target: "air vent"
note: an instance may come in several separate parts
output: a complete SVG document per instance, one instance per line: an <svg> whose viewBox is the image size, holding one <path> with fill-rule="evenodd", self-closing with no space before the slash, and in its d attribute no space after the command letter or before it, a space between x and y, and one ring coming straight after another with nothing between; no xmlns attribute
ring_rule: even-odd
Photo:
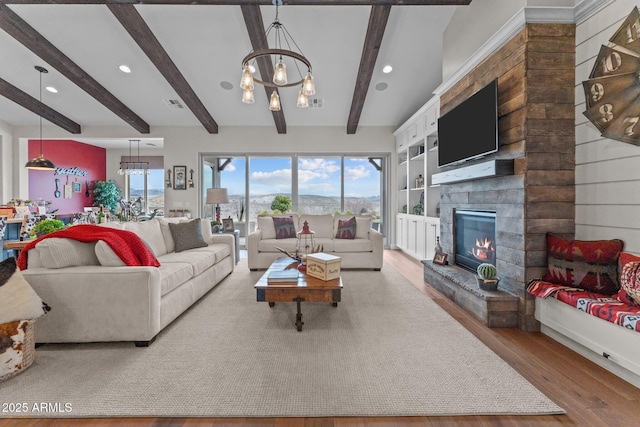
<svg viewBox="0 0 640 427"><path fill-rule="evenodd" d="M316 109L323 109L324 103L324 99L322 98L309 98L308 103L309 101L309 107L307 108Z"/></svg>
<svg viewBox="0 0 640 427"><path fill-rule="evenodd" d="M177 99L163 99L163 101L167 106L168 108L176 110L185 108L181 101Z"/></svg>

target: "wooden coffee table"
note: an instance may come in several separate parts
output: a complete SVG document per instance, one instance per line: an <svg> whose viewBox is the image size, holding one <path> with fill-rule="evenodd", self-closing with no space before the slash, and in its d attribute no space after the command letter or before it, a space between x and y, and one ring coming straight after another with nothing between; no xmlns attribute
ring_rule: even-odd
<svg viewBox="0 0 640 427"><path fill-rule="evenodd" d="M341 300L341 291L343 286L341 277L330 281L325 281L309 276L305 272L300 272L297 282L289 284L268 284L268 276L273 270L296 269L299 264L289 258L282 258L273 262L270 266L258 281L255 286L257 293L257 301L263 301L268 302L270 307L274 306L276 302L297 302L296 326L298 331L302 331L303 320L302 322L301 302L330 302L334 308Z"/></svg>

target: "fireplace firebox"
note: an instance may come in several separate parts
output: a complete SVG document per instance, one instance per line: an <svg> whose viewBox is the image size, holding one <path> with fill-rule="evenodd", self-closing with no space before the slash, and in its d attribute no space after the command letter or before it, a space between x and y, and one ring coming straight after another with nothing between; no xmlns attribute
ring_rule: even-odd
<svg viewBox="0 0 640 427"><path fill-rule="evenodd" d="M487 211L454 210L454 258L455 264L459 266L474 272L481 263L485 263L496 264L496 213Z"/></svg>

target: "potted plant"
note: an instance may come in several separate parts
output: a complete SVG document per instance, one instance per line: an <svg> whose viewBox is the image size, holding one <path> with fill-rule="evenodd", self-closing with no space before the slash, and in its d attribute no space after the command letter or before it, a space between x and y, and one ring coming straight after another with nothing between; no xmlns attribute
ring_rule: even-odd
<svg viewBox="0 0 640 427"><path fill-rule="evenodd" d="M496 277L497 275L497 270L495 266L491 264L487 263L481 263L477 268L477 274L476 278L478 287L483 290L493 291L497 290L498 284L500 279Z"/></svg>
<svg viewBox="0 0 640 427"><path fill-rule="evenodd" d="M106 181L97 181L93 191L94 201L93 205L97 207L101 205L106 208L108 208L111 212L115 212L118 208L121 197L121 190L117 186L115 180L110 180Z"/></svg>
<svg viewBox="0 0 640 427"><path fill-rule="evenodd" d="M212 220L211 222L212 232L215 233L220 233L221 231L220 229L221 223L220 221Z"/></svg>
<svg viewBox="0 0 640 427"><path fill-rule="evenodd" d="M30 233L33 236L40 237L55 231L60 230L65 228L65 224L61 220L53 219L45 219L36 224L32 229Z"/></svg>

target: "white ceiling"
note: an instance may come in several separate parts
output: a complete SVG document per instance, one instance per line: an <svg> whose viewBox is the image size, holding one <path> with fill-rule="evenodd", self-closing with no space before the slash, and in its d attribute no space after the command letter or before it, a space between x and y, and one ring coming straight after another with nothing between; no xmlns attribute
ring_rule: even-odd
<svg viewBox="0 0 640 427"><path fill-rule="evenodd" d="M151 126L202 126L189 109L171 110L162 100L178 96L105 5L64 5L60 4L20 5L9 4L10 8ZM242 104L239 85L242 58L252 49L240 6L136 5L138 11L219 126L271 126L275 128L263 87L256 85L254 105ZM346 129L370 11L370 6L282 6L279 11L280 19L312 64L317 90L315 97L324 99L324 109L298 109L295 105L297 88L280 89L286 126L342 126ZM442 78L442 34L456 6L393 6L391 12L359 124L363 126L399 126L428 100ZM50 71L43 75L43 86L55 86L59 91L56 95L43 90L42 102L83 126L127 126L125 122L5 32L0 29L0 77L37 99L39 95L39 74L33 67L40 64ZM39 116L0 95L0 119L14 126L37 125ZM275 6L262 6L263 21L267 26L275 18ZM125 75L117 67L125 63L134 71ZM394 66L391 74L383 74L381 70L386 63ZM224 80L233 84L233 90L225 90L220 85ZM389 86L381 92L374 87L384 82Z"/></svg>

